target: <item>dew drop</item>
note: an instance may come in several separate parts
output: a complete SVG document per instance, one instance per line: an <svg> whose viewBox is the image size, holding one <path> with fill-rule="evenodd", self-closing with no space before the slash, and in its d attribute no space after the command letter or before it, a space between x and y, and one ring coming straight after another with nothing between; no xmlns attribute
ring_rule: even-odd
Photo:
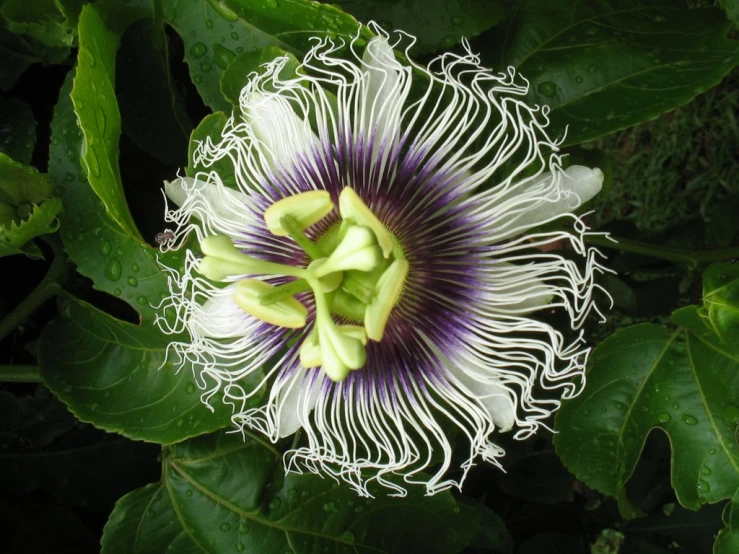
<svg viewBox="0 0 739 554"><path fill-rule="evenodd" d="M105 269L105 273L106 277L113 281L120 279L122 272L122 267L121 263L118 258L114 257L107 262Z"/></svg>
<svg viewBox="0 0 739 554"><path fill-rule="evenodd" d="M79 55L82 59L88 63L90 67L94 67L96 65L96 61L95 57L89 49L84 48L80 51Z"/></svg>
<svg viewBox="0 0 739 554"><path fill-rule="evenodd" d="M196 75L195 77L194 75L193 81L197 84L198 84L202 83L203 79L201 75Z"/></svg>
<svg viewBox="0 0 739 554"><path fill-rule="evenodd" d="M213 47L213 51L214 55L213 57L215 62L221 69L225 69L233 59L235 57L235 53L230 50L219 44L215 44Z"/></svg>
<svg viewBox="0 0 739 554"><path fill-rule="evenodd" d="M101 173L99 162L95 153L94 150L89 150L89 155L86 159L89 171L96 177L100 177Z"/></svg>
<svg viewBox="0 0 739 554"><path fill-rule="evenodd" d="M666 16L662 15L656 15L654 18L654 22L659 23L665 22L667 20Z"/></svg>
<svg viewBox="0 0 739 554"><path fill-rule="evenodd" d="M335 509L335 504L332 502L328 502L323 505L323 510L327 512L333 512Z"/></svg>
<svg viewBox="0 0 739 554"><path fill-rule="evenodd" d="M142 295L142 296L137 297L137 303L142 306L147 305L148 301L148 299L147 297Z"/></svg>
<svg viewBox="0 0 739 554"><path fill-rule="evenodd" d="M137 279L134 277L130 276L127 280L128 285L129 285L132 287L137 287L138 283Z"/></svg>
<svg viewBox="0 0 739 554"><path fill-rule="evenodd" d="M99 409L100 404L96 402L92 402L94 403L91 403L87 406L92 410L96 410L98 407Z"/></svg>
<svg viewBox="0 0 739 554"><path fill-rule="evenodd" d="M682 421L686 424L690 426L695 426L698 422L697 418L687 414L684 414L681 418Z"/></svg>
<svg viewBox="0 0 739 554"><path fill-rule="evenodd" d="M361 505L359 505L354 508L355 513L362 513L364 509L365 508Z"/></svg>
<svg viewBox="0 0 739 554"><path fill-rule="evenodd" d="M146 517L152 517L156 515L155 511L151 509L148 509L146 513Z"/></svg>
<svg viewBox="0 0 739 554"><path fill-rule="evenodd" d="M229 523L225 522L221 524L220 529L223 532L227 532L231 530L231 526Z"/></svg>
<svg viewBox="0 0 739 554"><path fill-rule="evenodd" d="M538 92L543 95L548 97L552 97L556 94L557 88L553 82L549 81L546 81L539 84L537 88Z"/></svg>
<svg viewBox="0 0 739 554"><path fill-rule="evenodd" d="M101 250L102 254L107 256L111 253L112 249L111 243L109 241L105 240L101 242Z"/></svg>
<svg viewBox="0 0 739 554"><path fill-rule="evenodd" d="M212 66L211 65L208 61L203 61L200 66L201 70L206 72L211 70Z"/></svg>
<svg viewBox="0 0 739 554"><path fill-rule="evenodd" d="M456 26L458 26L462 25L463 21L463 18L459 16L455 16L451 18L451 23Z"/></svg>
<svg viewBox="0 0 739 554"><path fill-rule="evenodd" d="M672 407L674 410L678 410L680 407L681 406L677 403L673 403L672 406Z"/></svg>
<svg viewBox="0 0 739 554"><path fill-rule="evenodd" d="M663 424L668 423L671 419L671 418L670 414L666 413L661 413L659 414L658 415L658 421Z"/></svg>
<svg viewBox="0 0 739 554"><path fill-rule="evenodd" d="M65 176L65 180L68 182L72 182L75 180L75 176L71 173L67 173Z"/></svg>
<svg viewBox="0 0 739 554"><path fill-rule="evenodd" d="M576 76L575 78L575 82L579 84L583 83L583 77L579 76Z"/></svg>
<svg viewBox="0 0 739 554"><path fill-rule="evenodd" d="M131 268L133 272L138 272L140 268L139 267L136 263L134 263Z"/></svg>
<svg viewBox="0 0 739 554"><path fill-rule="evenodd" d="M239 38L239 37L238 33L234 32L233 31L230 35L233 40L238 40Z"/></svg>
<svg viewBox="0 0 739 554"><path fill-rule="evenodd" d="M115 289L114 291L114 295L116 296L120 296L122 291L120 290L122 289Z"/></svg>
<svg viewBox="0 0 739 554"><path fill-rule="evenodd" d="M98 128L101 134L106 132L106 124L107 120L103 109L99 104L96 108L96 119Z"/></svg>
<svg viewBox="0 0 739 554"><path fill-rule="evenodd" d="M209 19L205 21L206 26L208 29L212 29L214 25L213 21Z"/></svg>
<svg viewBox="0 0 739 554"><path fill-rule="evenodd" d="M178 403L174 403L171 409L172 412L175 413L177 412L178 408L179 408Z"/></svg>
<svg viewBox="0 0 739 554"><path fill-rule="evenodd" d="M197 42L190 48L190 52L193 57L197 59L205 55L207 51L207 46L201 42Z"/></svg>
<svg viewBox="0 0 739 554"><path fill-rule="evenodd" d="M186 496L188 497L192 497L193 495L193 491L189 489L187 490L186 491Z"/></svg>
<svg viewBox="0 0 739 554"><path fill-rule="evenodd" d="M186 395L187 394L191 394L195 392L196 388L195 384L191 382L188 382L185 388Z"/></svg>
<svg viewBox="0 0 739 554"><path fill-rule="evenodd" d="M622 403L617 401L615 402L614 403L614 407L619 410L623 410L627 407Z"/></svg>
<svg viewBox="0 0 739 554"><path fill-rule="evenodd" d="M701 470L701 475L706 476L708 476L712 474L712 471L710 467L704 465Z"/></svg>
<svg viewBox="0 0 739 554"><path fill-rule="evenodd" d="M244 535L249 533L250 529L249 525L245 523L241 523L238 528L238 533Z"/></svg>
<svg viewBox="0 0 739 554"><path fill-rule="evenodd" d="M239 542L236 546L236 550L239 552L243 552L245 550L245 546L243 543Z"/></svg>
<svg viewBox="0 0 739 554"><path fill-rule="evenodd" d="M708 452L710 453L708 454L715 455L717 451L715 448L710 448Z"/></svg>
<svg viewBox="0 0 739 554"><path fill-rule="evenodd" d="M698 484L698 490L703 493L707 493L710 492L711 488L710 484L707 481L703 480L699 480L697 486Z"/></svg>
<svg viewBox="0 0 739 554"><path fill-rule="evenodd" d="M277 498L275 498L271 500L269 504L269 509L274 510L278 509L281 505L281 499Z"/></svg>
<svg viewBox="0 0 739 554"><path fill-rule="evenodd" d="M351 531L347 530L342 534L340 538L349 543L352 544L355 542L355 538L353 533Z"/></svg>

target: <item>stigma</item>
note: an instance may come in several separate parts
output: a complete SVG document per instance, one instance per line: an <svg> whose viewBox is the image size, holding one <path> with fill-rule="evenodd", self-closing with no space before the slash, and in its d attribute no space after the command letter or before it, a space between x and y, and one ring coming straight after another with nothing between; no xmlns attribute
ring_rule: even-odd
<svg viewBox="0 0 739 554"><path fill-rule="evenodd" d="M303 337L299 352L300 363L306 368L319 367L335 382L343 381L351 371L363 368L367 358L366 347L368 340L381 342L392 312L402 297L405 282L410 268L401 246L351 187L345 187L337 199L341 222L331 227L316 242L306 234L306 230L322 220L336 209L327 191L309 191L284 198L271 205L264 213L264 220L268 230L275 236L289 237L304 251L309 262L305 267L267 261L244 253L226 236L209 236L199 244L204 255L197 270L212 281L237 281L234 291L234 301L243 311L260 320L275 326L297 329L307 326L309 311L297 296L308 291L314 297L315 315L313 330ZM283 285L271 285L265 278L286 276L294 278Z"/></svg>

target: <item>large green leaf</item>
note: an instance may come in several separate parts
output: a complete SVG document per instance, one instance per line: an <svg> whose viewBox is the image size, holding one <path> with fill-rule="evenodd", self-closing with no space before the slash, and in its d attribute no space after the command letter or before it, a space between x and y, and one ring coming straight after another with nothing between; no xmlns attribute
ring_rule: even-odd
<svg viewBox="0 0 739 554"><path fill-rule="evenodd" d="M623 329L601 343L593 354L587 376L587 386L580 396L564 404L556 419L555 446L562 461L578 478L593 488L620 499L623 512L628 511L624 488L637 462L647 435L654 429L661 429L669 436L672 447L672 483L680 503L690 509L731 497L739 486L739 446L736 433L739 420L739 343L725 344L704 325L693 306L674 312L673 321L679 326L674 332L658 325L644 324Z"/></svg>
<svg viewBox="0 0 739 554"><path fill-rule="evenodd" d="M333 3L350 13L363 23L376 21L387 31L397 29L409 33L418 39L414 51L418 53L425 53L448 48L459 42L463 38L473 37L499 23L505 17L507 5L504 0L488 0L484 2L477 0L397 0L389 2L385 0L338 0Z"/></svg>
<svg viewBox="0 0 739 554"><path fill-rule="evenodd" d="M185 58L193 80L204 102L213 110L229 112L231 107L220 91L220 80L223 72L236 55L269 46L277 46L300 56L312 46L314 37L328 37L348 41L360 31L359 26L354 18L335 7L307 0L204 0L194 7L191 0L162 0L162 11L164 19L175 28L185 43Z"/></svg>
<svg viewBox="0 0 739 554"><path fill-rule="evenodd" d="M84 138L82 149L82 159L90 185L101 200L111 218L130 236L143 242L133 220L124 194L119 165L119 142L121 127L120 114L115 95L115 61L121 35L132 22L147 15L146 11L112 3L87 4L82 11L79 22L79 51L76 74L71 96Z"/></svg>
<svg viewBox="0 0 739 554"><path fill-rule="evenodd" d="M179 267L182 253L161 253L136 239L122 229L106 212L100 200L90 186L80 168L82 138L69 96L73 75L71 71L61 91L52 122L52 140L50 148L49 169L62 193L66 209L61 218L62 222L60 233L65 249L80 273L92 279L96 288L120 298L137 310L143 321L152 321L156 312L155 306L168 292L167 276L157 259L171 267Z"/></svg>
<svg viewBox="0 0 739 554"><path fill-rule="evenodd" d="M77 20L84 0L5 0L2 9L2 14L7 21L10 29L14 32L31 36L42 43L51 46L73 46L75 41Z"/></svg>
<svg viewBox="0 0 739 554"><path fill-rule="evenodd" d="M163 480L128 494L118 502L105 528L102 543L102 554L157 554L167 551L183 554L207 552L282 553L306 554L315 552L393 554L416 552L452 554L462 549L478 531L479 512L469 509L461 510L449 492L425 498L420 488L411 489L406 498L390 498L383 495L373 499L361 498L347 486L340 486L331 479L311 474L283 474L280 453L256 437L216 433L167 448L163 455Z"/></svg>
<svg viewBox="0 0 739 554"><path fill-rule="evenodd" d="M162 334L154 324L134 325L118 320L84 302L65 296L60 299L60 313L43 331L40 339L39 362L42 377L49 388L62 399L79 419L103 429L136 439L162 443L171 443L228 426L232 409L219 404L213 413L201 401L199 392L187 367L178 374L175 356L167 354L167 347L172 338Z"/></svg>
<svg viewBox="0 0 739 554"><path fill-rule="evenodd" d="M28 104L17 99L12 98L0 100L0 151L22 164L30 164L36 141L36 122L33 112Z"/></svg>
<svg viewBox="0 0 739 554"><path fill-rule="evenodd" d="M714 548L714 554L734 554L739 551L739 488L730 502L725 508L723 517L726 528L721 531L718 536Z"/></svg>
<svg viewBox="0 0 739 554"><path fill-rule="evenodd" d="M739 42L725 38L731 26L720 8L688 9L683 3L672 0L602 0L597 2L560 0L519 0L509 12L510 16L482 45L487 55L486 61L498 70L513 65L531 82L528 102L549 105L551 109L551 129L554 136L561 136L570 125L565 144L577 144L653 118L688 102L697 95L718 83L739 61Z"/></svg>
<svg viewBox="0 0 739 554"><path fill-rule="evenodd" d="M176 167L184 166L187 158L188 140L192 127L176 85L170 73L168 46L163 24L150 18L133 23L123 36L116 66L116 84L124 132L134 140L140 148L163 162Z"/></svg>

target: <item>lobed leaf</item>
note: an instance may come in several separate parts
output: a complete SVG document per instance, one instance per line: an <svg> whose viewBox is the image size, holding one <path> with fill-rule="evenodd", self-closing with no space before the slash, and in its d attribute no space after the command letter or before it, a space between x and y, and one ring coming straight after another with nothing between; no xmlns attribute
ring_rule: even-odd
<svg viewBox="0 0 739 554"><path fill-rule="evenodd" d="M647 435L656 428L668 434L672 447L672 484L680 504L695 511L703 503L711 503L731 497L739 485L739 446L736 433L739 422L739 343L724 344L702 323L694 306L674 312L673 321L680 327L671 332L662 326L643 324L623 329L607 339L597 347L592 356L586 389L580 396L564 404L556 419L555 446L562 461L578 478L591 487L619 499L624 513L629 511L624 488L637 462Z"/></svg>
<svg viewBox="0 0 739 554"><path fill-rule="evenodd" d="M726 38L731 26L721 10L716 8L690 9L671 0L605 0L596 2L584 1L518 0L509 12L509 16L485 45L489 63L499 70L512 64L531 84L527 97L528 102L551 106L551 132L553 136L566 136L565 145L578 144L655 117L685 104L720 81L739 61L739 42Z"/></svg>
<svg viewBox="0 0 739 554"><path fill-rule="evenodd" d="M313 474L283 474L280 453L256 437L220 433L202 437L166 448L163 455L162 481L130 493L118 502L105 528L102 543L102 554L139 554L172 551L185 554L192 552L292 552L299 554L318 552L351 553L394 553L415 552L452 554L462 549L477 532L480 515L471 509L461 510L449 492L425 498L419 489L412 489L406 498L360 498L350 488Z"/></svg>
<svg viewBox="0 0 739 554"><path fill-rule="evenodd" d="M54 47L68 47L73 46L76 38L76 30L77 22L84 0L5 0L1 12L8 23L8 27L14 32L20 34L26 34L46 45Z"/></svg>

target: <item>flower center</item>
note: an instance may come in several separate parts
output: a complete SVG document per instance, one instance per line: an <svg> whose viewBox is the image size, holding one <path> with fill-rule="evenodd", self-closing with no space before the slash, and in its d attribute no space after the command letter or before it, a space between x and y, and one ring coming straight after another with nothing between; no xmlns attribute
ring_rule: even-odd
<svg viewBox="0 0 739 554"><path fill-rule="evenodd" d="M366 363L366 345L368 340L381 341L391 313L400 297L410 267L399 245L378 219L351 188L345 187L338 198L341 223L333 227L316 243L305 234L305 229L319 222L333 210L334 206L327 191L310 191L285 198L273 204L264 212L264 220L270 232L278 236L290 236L311 260L306 268L262 260L243 253L225 236L210 236L200 243L204 256L197 270L211 280L222 281L228 277L246 274L264 276L289 276L295 279L278 287L260 279L241 279L235 285L234 300L247 313L270 324L290 328L305 327L308 311L294 295L311 290L315 300L315 327L300 346L300 362L306 368L320 366L333 381L343 381L351 370L361 369ZM353 325L336 324L333 314L357 324Z"/></svg>

